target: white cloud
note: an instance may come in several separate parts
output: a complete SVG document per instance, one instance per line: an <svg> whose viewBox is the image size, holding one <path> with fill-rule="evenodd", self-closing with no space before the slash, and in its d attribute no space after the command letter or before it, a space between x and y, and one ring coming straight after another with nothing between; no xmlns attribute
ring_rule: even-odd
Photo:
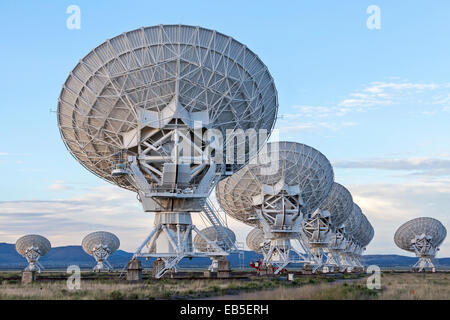
<svg viewBox="0 0 450 320"><path fill-rule="evenodd" d="M59 180L57 181L48 187L49 190L56 191L64 191L73 189L73 188L70 184L63 182L65 181Z"/></svg>
<svg viewBox="0 0 450 320"><path fill-rule="evenodd" d="M448 212L444 209L450 207L450 181L418 182L406 184L375 184L353 185L347 186L353 196L354 201L359 205L374 227L375 235L373 240L368 247L367 253L372 254L399 254L406 255L406 252L396 247L393 238L395 232L400 225L409 220L417 217L426 216L438 219L448 230L450 221ZM448 238L441 247L439 257L446 257L450 256L450 242Z"/></svg>
<svg viewBox="0 0 450 320"><path fill-rule="evenodd" d="M84 193L64 199L35 201L0 201L0 234L2 241L13 243L21 236L28 233L37 233L47 236L54 246L79 244L84 236L90 232L100 230L110 231L118 235L121 240L121 248L133 252L153 228L154 214L143 212L135 193L110 185L86 189ZM363 210L375 228L375 238L368 248L367 254L383 253L408 254L394 246L393 236L398 226L410 219L421 216L429 216L439 219L448 229L449 225L449 215L447 210L450 206L450 178L445 179L444 174L450 174L450 156L442 153L442 158L371 159L346 161L335 161L334 166L338 168L364 168L411 172L423 175L422 180L400 184L371 184L347 185L355 201ZM252 228L229 217L228 225L236 233L238 241L245 243L246 236ZM58 180L51 186L53 190L61 190L71 185L64 181ZM440 256L450 256L450 241L446 240L441 249ZM198 214L193 214L193 221L201 229L206 226ZM439 179L423 180L425 176L435 175L440 172Z"/></svg>
<svg viewBox="0 0 450 320"><path fill-rule="evenodd" d="M426 158L414 157L416 158L396 159L376 159L354 160L341 160L332 162L333 166L337 168L350 169L373 169L399 171L411 171L414 175L443 176L450 175L450 158Z"/></svg>
<svg viewBox="0 0 450 320"><path fill-rule="evenodd" d="M21 236L28 233L37 233L48 237L54 246L80 244L83 237L90 232L103 230L115 233L121 239L121 249L133 251L137 248L153 228L154 215L143 211L134 193L115 186L103 186L88 189L86 193L60 200L28 201L0 201L0 223L2 227L0 233L2 241L13 243ZM408 254L395 247L392 239L397 227L407 220L420 216L429 216L437 218L448 228L449 223L448 212L442 209L450 207L450 181L419 182L412 184L377 184L349 185L348 188L351 192L355 201L368 217L375 229L375 238L368 248L367 253L385 253ZM252 227L228 217L228 225L236 234L238 241L245 243L245 238ZM197 213L193 213L193 222L201 229L207 226ZM450 256L449 240L442 246L440 256Z"/></svg>
<svg viewBox="0 0 450 320"><path fill-rule="evenodd" d="M441 88L447 88L448 84L422 83L398 82L372 82L360 91L350 94L350 98L345 99L338 104L339 106L350 107L360 107L365 108L379 106L387 106L401 103L407 101L412 96L423 95L425 91L431 92Z"/></svg>
<svg viewBox="0 0 450 320"><path fill-rule="evenodd" d="M153 215L143 212L134 193L127 191L115 186L100 186L102 187L89 188L86 193L66 199L54 200L18 201L6 201L0 202L0 223L2 227L0 233L3 241L12 243L19 237L27 233L39 233L47 236L55 246L80 244L82 239L87 233L98 230L104 230L114 232L120 237L122 244L121 248L127 250L134 250L150 231L153 225Z"/></svg>
<svg viewBox="0 0 450 320"><path fill-rule="evenodd" d="M138 200L135 193L115 186L106 185L87 189L86 192L66 199L54 200L18 201L0 201L0 208L0 236L3 242L13 243L21 236L28 233L37 233L48 237L53 246L70 245L77 245L81 243L82 238L90 232L102 230L115 233L121 239L121 249L130 251L134 251L142 242L153 228L154 214L144 212ZM238 242L245 242L245 238L251 228L236 220L230 218L226 220L230 228L236 232ZM198 213L192 213L193 222L200 230L207 226ZM58 181L56 185L63 185L63 181Z"/></svg>
<svg viewBox="0 0 450 320"><path fill-rule="evenodd" d="M366 112L375 108L400 105L415 106L419 109L416 113L422 115L432 116L440 112L450 110L450 96L447 92L450 85L449 83L417 83L401 81L393 82L382 82L378 81L369 83L360 90L349 94L343 99L334 105L325 106L323 105L296 105L291 108L291 112L282 114L278 119L277 126L282 132L292 131L331 130L336 131L356 124L354 122L343 118L355 112ZM434 106L441 106L436 109Z"/></svg>

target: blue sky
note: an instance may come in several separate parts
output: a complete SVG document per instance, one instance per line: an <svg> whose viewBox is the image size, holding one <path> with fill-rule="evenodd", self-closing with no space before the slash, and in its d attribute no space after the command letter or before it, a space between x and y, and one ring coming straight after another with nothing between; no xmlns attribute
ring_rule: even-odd
<svg viewBox="0 0 450 320"><path fill-rule="evenodd" d="M83 234L104 228L120 235L123 249L133 250L152 225L152 216L141 211L133 194L108 184L85 170L70 155L61 141L54 112L61 86L76 63L93 48L107 39L124 32L144 26L175 23L198 25L225 33L245 44L262 59L275 79L280 105L277 127L281 138L311 145L325 154L333 163L337 181L347 186L374 226L376 235L366 253L402 253L392 242L393 231L404 221L419 216L431 216L439 219L449 229L450 181L450 60L449 23L450 1L434 1L432 6L426 1L221 1L171 1L169 5L159 1L0 1L0 34L2 41L0 91L1 124L0 163L2 178L0 185L0 241L13 242L23 233L36 232L48 235L54 245L79 243ZM72 3L81 8L81 30L66 29L67 8ZM365 24L369 16L365 11L369 5L378 5L381 11L381 30L369 30ZM239 240L243 241L249 228L234 222ZM448 239L441 249L443 255L450 256L450 247Z"/></svg>

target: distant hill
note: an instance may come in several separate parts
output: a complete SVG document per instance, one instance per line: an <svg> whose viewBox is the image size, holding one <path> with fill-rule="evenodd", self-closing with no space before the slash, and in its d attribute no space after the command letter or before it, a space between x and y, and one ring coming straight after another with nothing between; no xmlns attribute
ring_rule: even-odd
<svg viewBox="0 0 450 320"><path fill-rule="evenodd" d="M39 260L44 267L51 269L66 268L70 265L78 265L82 269L95 267L95 262L94 258L85 253L81 246L62 246L52 248L46 256L40 258ZM16 252L14 244L0 243L0 269L21 269L27 267L27 260L21 256ZM133 254L122 250L118 250L107 259L114 268L123 268L131 258ZM210 258L196 258L191 260L187 259L183 259L180 265L186 267L202 267L210 265ZM260 255L252 251L245 251L242 260L247 267L251 260L256 260ZM238 267L241 262L238 254L231 254L228 258L232 267ZM142 259L143 267L151 267L155 259L148 260Z"/></svg>
<svg viewBox="0 0 450 320"><path fill-rule="evenodd" d="M365 265L377 265L381 267L407 267L412 265L417 262L418 258L414 257L403 256L397 255L364 255L363 261ZM439 258L434 260L434 263L438 266L446 266L446 267L450 266L450 258Z"/></svg>
<svg viewBox="0 0 450 320"><path fill-rule="evenodd" d="M52 269L66 268L70 265L77 265L84 269L95 267L95 259L84 252L81 246L63 246L52 248L47 255L43 257L39 260L45 268ZM418 258L396 255L364 255L364 263L367 265L377 265L381 267L398 267L407 268L416 262ZM26 267L27 263L25 259L16 252L14 244L0 243L0 269L22 269ZM244 251L242 258L237 254L231 254L228 258L232 267L235 268L241 265L247 267L251 261L253 261L262 256L252 251ZM124 268L133 254L122 250L118 250L107 260L116 268ZM209 258L196 258L191 260L187 259L183 259L180 265L186 267L204 267L210 264ZM441 258L434 260L436 264L441 266L450 267L450 258ZM142 260L143 267L150 267L153 263L154 259Z"/></svg>

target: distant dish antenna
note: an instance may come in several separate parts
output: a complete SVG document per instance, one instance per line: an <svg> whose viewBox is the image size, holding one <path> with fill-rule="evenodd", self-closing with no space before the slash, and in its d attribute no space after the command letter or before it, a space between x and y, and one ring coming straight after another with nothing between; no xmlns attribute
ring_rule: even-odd
<svg viewBox="0 0 450 320"><path fill-rule="evenodd" d="M223 228L228 238L227 240L221 236L214 227L208 227L201 230L205 238L198 234L194 238L194 245L196 249L202 252L207 252L214 251L216 245L225 250L230 250L228 239L232 239L230 240L234 243L236 241L236 237L234 232L230 229L225 227ZM210 244L212 243L216 244L213 246Z"/></svg>
<svg viewBox="0 0 450 320"><path fill-rule="evenodd" d="M407 251L414 252L419 259L417 263L413 267L414 270L420 272L430 270L434 272L436 269L432 261L439 250L439 247L443 242L446 237L447 233L446 229L441 222L433 218L427 217L421 217L408 221L399 227L394 236L394 240L397 246L402 249Z"/></svg>
<svg viewBox="0 0 450 320"><path fill-rule="evenodd" d="M354 203L352 212L344 223L344 227L345 249L340 252L341 264L347 267L347 270L350 272L356 268L363 268L362 259L362 253L373 238L374 234L374 230L368 219L362 212L359 206Z"/></svg>
<svg viewBox="0 0 450 320"><path fill-rule="evenodd" d="M257 228L253 228L248 234L246 238L246 243L249 248L253 251L257 253L260 253L267 252L269 248L265 245L264 233L261 229Z"/></svg>
<svg viewBox="0 0 450 320"><path fill-rule="evenodd" d="M235 243L236 239L235 233L231 229L224 227L222 229L227 236L221 236L223 235L216 230L218 229L212 226L201 230L201 233L197 234L194 238L194 247L199 251L207 254L209 253L213 254L210 256L212 263L208 269L214 272L218 270L218 260L224 257L216 256L216 247L219 246L222 250L227 251L231 251L233 248L229 245Z"/></svg>
<svg viewBox="0 0 450 320"><path fill-rule="evenodd" d="M264 264L270 264L276 267L275 273L281 272L289 263L296 263L308 261L305 254L294 248L291 244L291 240L300 241L299 233L303 232L301 227L303 219L311 215L327 197L332 187L334 175L331 165L325 156L315 149L299 143L291 142L275 142L266 144L268 146L259 153L259 163L250 163L239 171L219 183L216 189L216 196L222 208L233 217L248 224L256 226L263 230L265 239L270 248L264 255ZM305 250L304 245L300 242L300 246Z"/></svg>
<svg viewBox="0 0 450 320"><path fill-rule="evenodd" d="M353 199L349 191L345 187L335 181L331 190L325 202L322 204L318 210L324 211L328 211L330 214L330 227L334 230L342 226L342 224L346 221L350 214L353 209Z"/></svg>
<svg viewBox="0 0 450 320"><path fill-rule="evenodd" d="M274 82L267 68L258 56L241 43L228 36L212 30L187 25L161 25L125 32L101 44L85 56L72 71L64 84L58 102L58 124L63 141L71 154L88 170L109 182L136 192L144 210L155 213L155 228L137 250L134 257L159 257L155 277L160 277L185 257L205 257L204 253L196 251L192 245L192 234L201 232L192 222L191 213L205 211L209 221L219 229L223 227L205 200L219 180L244 166L258 151L259 147L251 148L245 139L234 139L242 132L253 129L259 138L257 145L262 146L272 131L278 108L277 93ZM228 254L217 245L216 254L223 255Z"/></svg>
<svg viewBox="0 0 450 320"><path fill-rule="evenodd" d="M97 265L92 269L96 272L107 271L111 271L113 268L107 260L109 256L113 254L120 246L120 242L117 236L109 232L102 231L98 231L88 234L82 241L82 247L85 252L95 258Z"/></svg>
<svg viewBox="0 0 450 320"><path fill-rule="evenodd" d="M38 235L25 235L17 240L15 244L16 250L19 254L26 258L29 264L25 269L25 271L36 271L40 272L44 268L38 261L40 257L46 255L51 248L51 244L48 239L42 236Z"/></svg>
<svg viewBox="0 0 450 320"><path fill-rule="evenodd" d="M319 231L323 228L322 235L323 241L316 244L315 248L316 252L315 256L318 257L320 264L323 264L324 270L333 271L340 269L339 253L344 249L343 245L344 239L343 235L342 224L347 220L353 209L353 200L349 191L343 186L335 182L326 200L316 212L320 212L320 216L317 217L317 224L313 224L315 219L310 219L308 223L306 223L314 233L315 225ZM323 256L326 256L326 261L323 263ZM320 233L316 234L321 238L320 237Z"/></svg>

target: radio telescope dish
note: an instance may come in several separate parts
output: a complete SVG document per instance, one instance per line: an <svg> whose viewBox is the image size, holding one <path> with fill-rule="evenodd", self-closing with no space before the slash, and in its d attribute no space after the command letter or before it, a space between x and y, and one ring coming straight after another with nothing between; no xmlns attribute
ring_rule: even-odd
<svg viewBox="0 0 450 320"><path fill-rule="evenodd" d="M224 227L221 229L220 230L213 226L204 229L194 237L194 246L198 251L203 252L207 254L215 251L215 246L219 246L222 250L226 251L230 251L234 248L230 247L236 242L236 237L234 232L228 228ZM212 262L208 269L213 272L218 271L219 267L219 261L226 258L222 256L212 255L210 258ZM223 231L219 233L218 230Z"/></svg>
<svg viewBox="0 0 450 320"><path fill-rule="evenodd" d="M354 236L356 241L362 246L364 246L368 244L373 236L373 228L370 223L366 216L362 213L360 226Z"/></svg>
<svg viewBox="0 0 450 320"><path fill-rule="evenodd" d="M231 176L219 182L216 188L216 198L223 209L231 216L245 223L259 227L264 231L265 240L270 243L270 248L264 259L264 264L269 263L277 267L276 273L281 271L287 264L300 261L293 261L289 252L293 251L304 261L304 256L293 248L290 243L290 239L300 240L298 236L303 218L315 211L326 199L332 187L334 177L331 165L326 157L314 148L302 144L291 142L268 143L266 148L260 151L258 157L259 163L251 163L246 166Z"/></svg>
<svg viewBox="0 0 450 320"><path fill-rule="evenodd" d="M82 247L85 252L95 258L97 263L93 270L97 272L105 271L109 271L113 269L107 260L108 257L112 254L119 248L120 244L120 240L113 234L109 232L99 231L88 234L82 241Z"/></svg>
<svg viewBox="0 0 450 320"><path fill-rule="evenodd" d="M345 233L347 237L354 237L355 235L358 231L360 227L362 220L362 212L359 206L354 203L353 205L353 209L351 213L345 222Z"/></svg>
<svg viewBox="0 0 450 320"><path fill-rule="evenodd" d="M374 231L372 226L367 218L364 214L361 214L361 219L360 226L353 236L353 244L352 249L347 253L349 253L355 267L363 268L362 259L362 254L365 249L365 247L369 244L372 239L374 235Z"/></svg>
<svg viewBox="0 0 450 320"><path fill-rule="evenodd" d="M277 94L274 82L267 68L257 56L244 45L230 37L215 31L186 25L161 25L129 31L106 41L87 54L72 71L63 86L58 102L58 124L63 141L71 154L86 168L100 177L121 187L137 192L144 211L155 213L155 228L133 257L155 257L164 264L155 269L157 279L185 257L202 256L193 252L191 232L200 232L192 223L190 212L210 211L207 215L213 225L218 219L204 202L217 182L225 175L244 166L258 151L272 131L278 108ZM247 142L243 132L258 137L256 147ZM187 239L184 244L176 244L173 239ZM217 247L217 254L224 254L223 250ZM144 247L150 248L148 252L143 252Z"/></svg>
<svg viewBox="0 0 450 320"><path fill-rule="evenodd" d="M273 79L262 61L247 47L230 37L215 31L199 27L180 25L160 25L127 32L106 41L87 54L72 71L64 84L58 102L58 123L62 138L71 154L84 166L93 173L110 182L131 190L140 191L126 176L113 175L111 170L117 161L117 153L122 151L128 155L137 156L139 166L150 183L160 183L164 163L172 160L170 152L174 144L170 140L176 123L183 122L185 127L194 128L196 121L206 128L220 130L225 138L227 129L265 129L270 134L274 124L278 108L277 94ZM146 159L138 150L145 151ZM246 158L252 157L247 149Z"/></svg>
<svg viewBox="0 0 450 320"><path fill-rule="evenodd" d="M280 191L284 193L291 194L301 198L299 206L303 216L310 214L325 200L332 187L334 176L332 167L327 158L317 150L304 144L292 142L276 142L267 144L267 150L262 150L258 156L261 164L250 164L231 176L219 182L216 188L216 197L221 207L232 217L247 224L257 226L260 222L256 217L256 212L254 202L254 197L259 196L263 193ZM269 164L270 168L266 169Z"/></svg>
<svg viewBox="0 0 450 320"><path fill-rule="evenodd" d="M330 193L324 203L320 206L319 210L324 211L328 211L331 216L331 228L334 229L339 228L347 219L351 213L353 209L353 199L349 191L345 187L338 183L334 182Z"/></svg>
<svg viewBox="0 0 450 320"><path fill-rule="evenodd" d="M372 226L369 221L369 225L367 231L364 235L364 236L360 242L363 247L366 247L372 240L374 236L374 230L373 226Z"/></svg>
<svg viewBox="0 0 450 320"><path fill-rule="evenodd" d="M248 247L253 251L257 253L263 253L264 241L265 241L264 237L264 233L261 229L257 228L253 228L248 234L246 238L246 242L247 246Z"/></svg>
<svg viewBox="0 0 450 320"><path fill-rule="evenodd" d="M211 242L213 242L224 250L229 250L229 242L220 235L214 227L208 227L202 230L201 230L203 235ZM194 247L198 250L202 252L208 252L212 249L214 249L207 241L207 240L198 234L194 238ZM237 240L234 232L231 229L224 227L224 232L225 230L227 236L231 241L233 243Z"/></svg>
<svg viewBox="0 0 450 320"><path fill-rule="evenodd" d="M370 228L370 224L365 215L361 212L361 220L359 225L356 231L353 235L354 240L358 242L359 243L361 243L363 239L365 233L368 233Z"/></svg>
<svg viewBox="0 0 450 320"><path fill-rule="evenodd" d="M394 240L397 246L401 249L415 253L419 260L412 268L420 272L429 269L435 272L435 267L431 260L434 258L440 246L443 242L447 234L446 228L442 224L441 222L433 218L427 217L420 217L409 221L400 226L394 236Z"/></svg>
<svg viewBox="0 0 450 320"><path fill-rule="evenodd" d="M17 240L15 246L17 252L21 255L26 258L29 264L25 269L25 271L36 271L40 272L43 267L38 261L39 257L46 255L51 248L51 244L48 239L42 236L38 235L25 235Z"/></svg>
<svg viewBox="0 0 450 320"><path fill-rule="evenodd" d="M344 187L338 183L334 182L330 192L326 199L315 212L308 216L304 219L303 226L305 238L314 261L315 266L312 272L316 271L323 266L323 272L327 272L334 268L335 263L332 258L332 252L329 250L330 242L337 240L333 238L334 232L340 227L350 214L353 208L353 200L349 191Z"/></svg>
<svg viewBox="0 0 450 320"><path fill-rule="evenodd" d="M359 206L353 203L353 209L348 217L344 223L344 229L343 227L345 242L345 247L344 251L340 253L341 263L346 266L348 271L352 272L355 268L360 266L358 262L354 253L362 249L356 236L360 230L363 219L363 214Z"/></svg>

